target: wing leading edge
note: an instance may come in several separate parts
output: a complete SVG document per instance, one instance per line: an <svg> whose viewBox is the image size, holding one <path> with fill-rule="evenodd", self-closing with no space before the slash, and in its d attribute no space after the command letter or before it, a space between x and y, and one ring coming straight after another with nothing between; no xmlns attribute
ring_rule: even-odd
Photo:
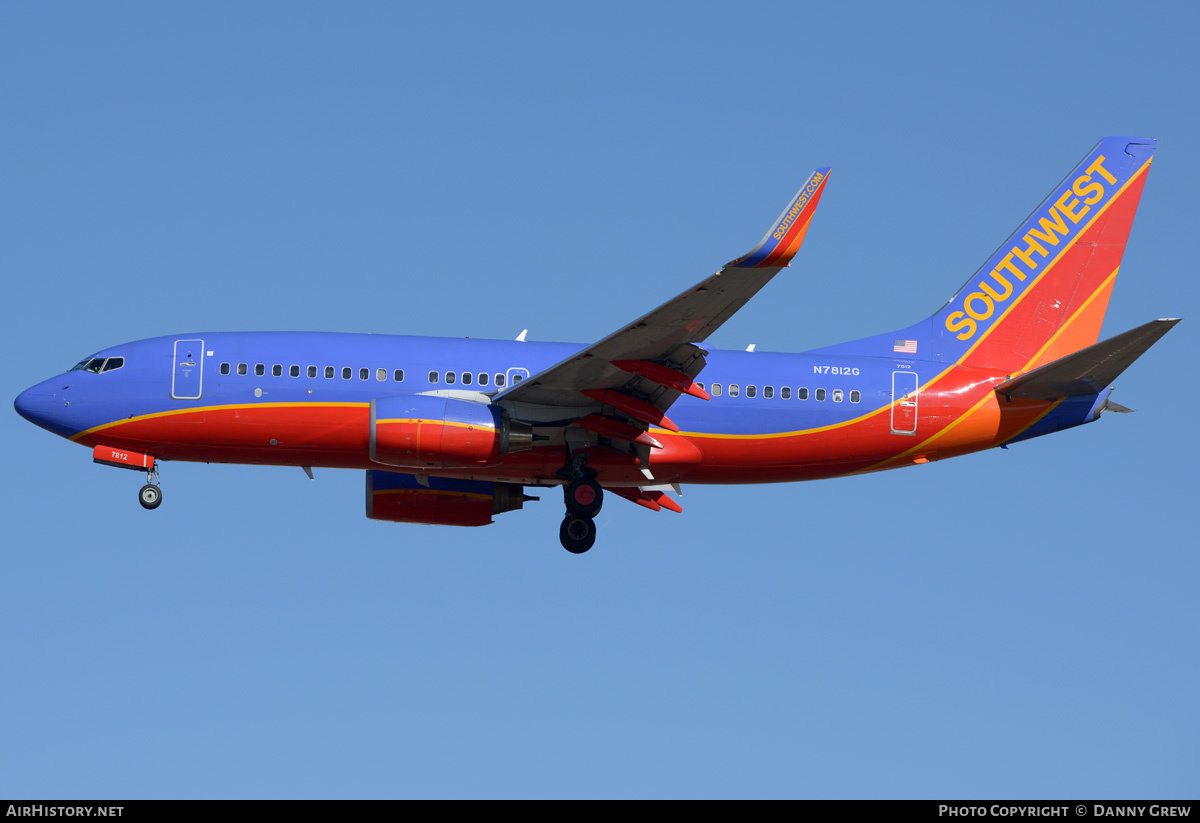
<svg viewBox="0 0 1200 823"><path fill-rule="evenodd" d="M682 392L708 398L692 381L705 366L705 351L695 344L703 342L786 266L799 249L827 181L830 168L816 169L752 252L734 260L697 285L585 349L497 395L494 403L515 411L521 407L536 406L564 409L564 418L578 419L602 411L601 417L645 429L650 425L674 427L665 413Z"/></svg>

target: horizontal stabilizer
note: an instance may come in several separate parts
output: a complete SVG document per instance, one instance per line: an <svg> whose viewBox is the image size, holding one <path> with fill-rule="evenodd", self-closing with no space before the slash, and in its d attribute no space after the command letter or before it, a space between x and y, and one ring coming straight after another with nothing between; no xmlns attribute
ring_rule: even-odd
<svg viewBox="0 0 1200 823"><path fill-rule="evenodd" d="M995 390L998 394L1009 397L1046 400L1099 393L1109 386L1130 365L1179 322L1179 318L1155 320L1109 339L1095 344L996 386Z"/></svg>

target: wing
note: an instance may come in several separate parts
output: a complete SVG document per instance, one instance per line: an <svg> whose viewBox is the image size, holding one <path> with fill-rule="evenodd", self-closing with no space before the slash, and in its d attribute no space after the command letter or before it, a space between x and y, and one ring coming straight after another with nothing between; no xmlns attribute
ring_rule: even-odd
<svg viewBox="0 0 1200 823"><path fill-rule="evenodd" d="M650 424L678 431L665 413L682 392L708 399L708 395L692 381L705 366L705 351L699 346L782 269L788 265L801 244L828 177L829 167L816 170L754 249L689 290L579 352L497 395L493 402L511 411L516 416L574 422L604 436L652 447L659 446L645 431Z"/></svg>

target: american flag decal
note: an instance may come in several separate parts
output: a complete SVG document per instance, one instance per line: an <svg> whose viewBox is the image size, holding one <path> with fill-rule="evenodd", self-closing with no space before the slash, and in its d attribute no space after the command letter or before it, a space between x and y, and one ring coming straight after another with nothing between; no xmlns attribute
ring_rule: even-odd
<svg viewBox="0 0 1200 823"><path fill-rule="evenodd" d="M917 340L895 340L894 343L893 351L897 353L902 353L915 354L917 350Z"/></svg>

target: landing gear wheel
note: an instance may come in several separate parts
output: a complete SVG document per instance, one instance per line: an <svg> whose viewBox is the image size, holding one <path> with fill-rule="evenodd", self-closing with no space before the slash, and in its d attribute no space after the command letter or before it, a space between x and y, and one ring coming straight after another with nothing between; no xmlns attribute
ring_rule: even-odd
<svg viewBox="0 0 1200 823"><path fill-rule="evenodd" d="M148 510L156 509L162 503L162 494L159 486L148 484L143 486L139 492L139 501L142 507Z"/></svg>
<svg viewBox="0 0 1200 823"><path fill-rule="evenodd" d="M560 529L560 542L566 550L574 554L581 554L587 552L594 544L597 532L594 522L590 517L567 515L562 522Z"/></svg>
<svg viewBox="0 0 1200 823"><path fill-rule="evenodd" d="M565 489L565 504L569 514L589 518L594 517L601 509L603 502L603 491L600 485L593 479L584 477L573 480Z"/></svg>

